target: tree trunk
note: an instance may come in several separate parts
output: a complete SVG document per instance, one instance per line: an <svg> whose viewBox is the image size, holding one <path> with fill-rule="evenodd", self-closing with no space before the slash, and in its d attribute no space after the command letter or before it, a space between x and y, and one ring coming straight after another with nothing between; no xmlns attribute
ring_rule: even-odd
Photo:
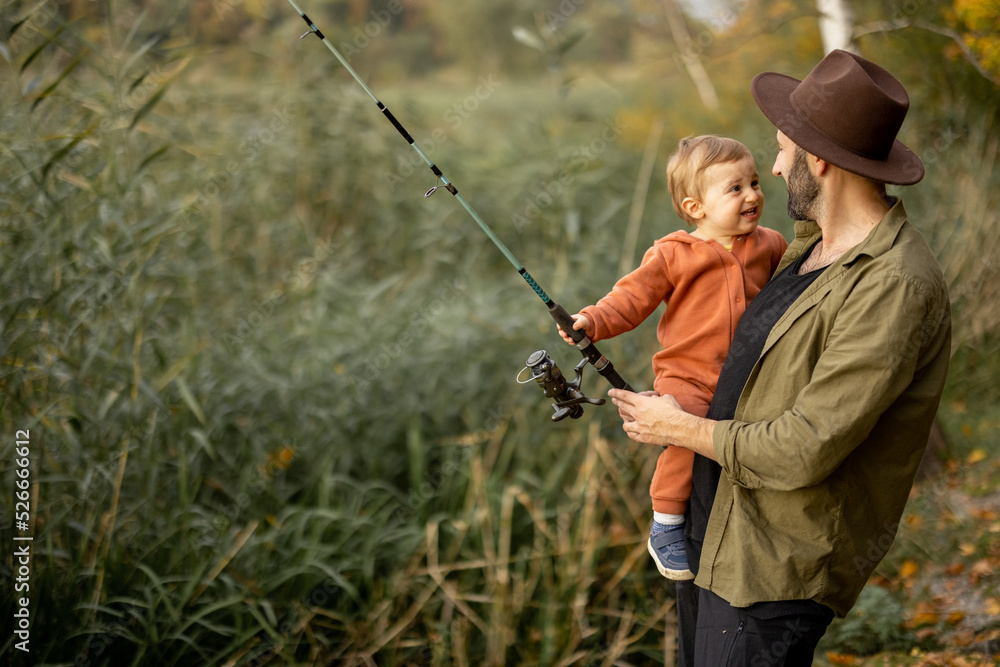
<svg viewBox="0 0 1000 667"><path fill-rule="evenodd" d="M819 26L825 55L836 49L840 49L854 53L857 53L854 37L854 16L848 0L815 0L819 14Z"/></svg>
<svg viewBox="0 0 1000 667"><path fill-rule="evenodd" d="M688 31L682 14L676 4L675 0L664 0L665 11L669 26L678 51L675 60L684 67L694 83L704 105L712 111L719 107L719 100L713 85L703 65L699 56L700 47L696 46Z"/></svg>

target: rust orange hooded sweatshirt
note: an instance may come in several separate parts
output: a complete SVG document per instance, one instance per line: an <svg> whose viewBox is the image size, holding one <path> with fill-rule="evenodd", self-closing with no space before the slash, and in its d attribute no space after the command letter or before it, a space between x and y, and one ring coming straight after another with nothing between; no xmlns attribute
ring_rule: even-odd
<svg viewBox="0 0 1000 667"><path fill-rule="evenodd" d="M662 349L653 356L654 388L659 394L672 394L686 411L702 417L706 413L737 325L748 304L769 280L788 245L779 232L759 226L751 234L733 238L731 251L715 241L706 241L683 231L674 232L658 240L645 254L639 267L618 281L607 296L580 311L590 320L586 335L594 342L620 335L638 326L663 302L667 306L657 325L657 336ZM685 510L690 491L692 451L669 446L661 453L650 489L654 511L681 515Z"/></svg>

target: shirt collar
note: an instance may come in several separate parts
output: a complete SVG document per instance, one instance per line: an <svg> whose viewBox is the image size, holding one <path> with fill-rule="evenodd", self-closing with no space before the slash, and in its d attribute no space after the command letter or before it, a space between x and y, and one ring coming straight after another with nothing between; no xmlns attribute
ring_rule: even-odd
<svg viewBox="0 0 1000 667"><path fill-rule="evenodd" d="M864 240L846 253L841 259L841 263L848 265L852 263L862 255L867 255L871 257L877 257L888 251L892 246L902 226L908 219L901 199L897 197L892 197L890 209Z"/></svg>
<svg viewBox="0 0 1000 667"><path fill-rule="evenodd" d="M895 197L890 197L891 208L864 240L844 254L836 263L847 265L851 264L862 255L877 257L889 250L892 246L907 216L901 198ZM795 234L797 238L806 238L806 248L821 237L821 230L817 223L813 221L795 221Z"/></svg>

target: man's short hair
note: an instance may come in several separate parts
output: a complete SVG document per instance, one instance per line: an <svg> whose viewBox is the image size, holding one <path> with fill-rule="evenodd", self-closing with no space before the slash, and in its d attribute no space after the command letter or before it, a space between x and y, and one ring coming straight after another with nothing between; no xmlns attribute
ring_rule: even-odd
<svg viewBox="0 0 1000 667"><path fill-rule="evenodd" d="M699 199L704 195L704 171L714 165L745 159L753 160L753 156L747 147L737 140L716 135L687 136L679 142L677 150L669 159L666 170L667 185L675 211L688 225L696 222L684 212L681 203L687 197Z"/></svg>

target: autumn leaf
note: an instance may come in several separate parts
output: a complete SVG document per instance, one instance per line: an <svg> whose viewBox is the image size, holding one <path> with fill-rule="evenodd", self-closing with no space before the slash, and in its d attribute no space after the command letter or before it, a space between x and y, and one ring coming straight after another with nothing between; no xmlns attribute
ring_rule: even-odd
<svg viewBox="0 0 1000 667"><path fill-rule="evenodd" d="M826 652L825 656L830 663L836 665L855 665L857 660L856 656L849 654L840 654L832 652Z"/></svg>
<svg viewBox="0 0 1000 667"><path fill-rule="evenodd" d="M910 627L915 628L927 625L933 625L938 623L939 619L939 613L932 611L921 611L915 613L909 623Z"/></svg>
<svg viewBox="0 0 1000 667"><path fill-rule="evenodd" d="M923 601L917 604L915 612L907 624L911 628L918 628L922 626L937 624L940 619L939 614L930 603Z"/></svg>
<svg viewBox="0 0 1000 667"><path fill-rule="evenodd" d="M976 642L975 632L970 629L955 632L951 640L954 645L958 647L966 647L971 645Z"/></svg>
<svg viewBox="0 0 1000 667"><path fill-rule="evenodd" d="M912 578L919 570L919 566L914 560L907 560L901 565L900 574L901 578L906 579Z"/></svg>
<svg viewBox="0 0 1000 667"><path fill-rule="evenodd" d="M969 455L966 460L969 465L972 465L984 460L987 458L987 453L982 448L977 448L972 451Z"/></svg>
<svg viewBox="0 0 1000 667"><path fill-rule="evenodd" d="M963 620L965 616L963 612L957 610L950 613L946 619L946 623L953 625L957 624Z"/></svg>
<svg viewBox="0 0 1000 667"><path fill-rule="evenodd" d="M964 543L959 546L960 553L965 556L971 556L975 554L976 549L974 545L970 543Z"/></svg>
<svg viewBox="0 0 1000 667"><path fill-rule="evenodd" d="M878 586L883 588L890 589L894 588L894 585L892 581L883 575L877 572L873 573L869 582L872 585Z"/></svg>
<svg viewBox="0 0 1000 667"><path fill-rule="evenodd" d="M971 568L969 574L969 579L973 584L977 583L983 577L993 574L996 570L996 564L989 559L982 559L974 564Z"/></svg>
<svg viewBox="0 0 1000 667"><path fill-rule="evenodd" d="M956 656L952 659L951 664L955 667L975 667L980 664L977 660L975 662L964 656Z"/></svg>
<svg viewBox="0 0 1000 667"><path fill-rule="evenodd" d="M954 17L958 19L957 27L961 34L962 40L971 50L980 68L995 76L1000 72L1000 51L994 26L998 8L997 3L992 0L953 0Z"/></svg>

